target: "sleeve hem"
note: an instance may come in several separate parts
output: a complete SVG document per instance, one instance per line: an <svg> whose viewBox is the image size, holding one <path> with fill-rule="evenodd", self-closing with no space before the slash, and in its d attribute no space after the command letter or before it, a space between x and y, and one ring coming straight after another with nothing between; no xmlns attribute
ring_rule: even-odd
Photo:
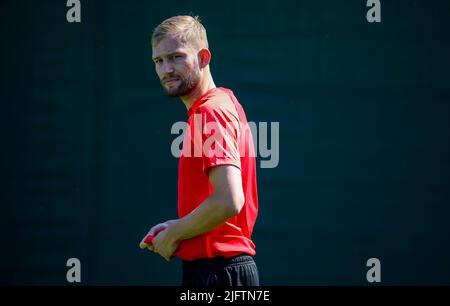
<svg viewBox="0 0 450 306"><path fill-rule="evenodd" d="M230 160L219 160L212 162L204 166L203 170L206 176L208 176L208 171L209 173L210 168L217 166L230 165L234 166L240 170L241 170L241 167L240 162L238 162Z"/></svg>

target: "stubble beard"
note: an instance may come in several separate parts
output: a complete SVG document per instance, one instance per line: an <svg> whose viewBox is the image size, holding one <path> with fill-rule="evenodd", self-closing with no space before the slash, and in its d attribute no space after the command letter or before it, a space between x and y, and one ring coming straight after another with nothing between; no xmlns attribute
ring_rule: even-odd
<svg viewBox="0 0 450 306"><path fill-rule="evenodd" d="M180 83L177 87L173 88L168 88L165 86L163 82L161 82L161 84L167 96L172 97L179 97L184 96L188 94L199 84L201 77L199 72L193 71L188 75L187 79L180 76L175 76L177 75L166 77L169 78L179 78Z"/></svg>

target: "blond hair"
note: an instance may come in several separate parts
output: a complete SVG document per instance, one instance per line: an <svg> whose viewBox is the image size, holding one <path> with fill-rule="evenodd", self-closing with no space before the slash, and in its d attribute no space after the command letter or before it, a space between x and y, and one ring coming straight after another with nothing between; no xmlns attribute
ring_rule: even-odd
<svg viewBox="0 0 450 306"><path fill-rule="evenodd" d="M202 24L200 18L197 16L182 15L169 18L165 20L154 29L152 37L152 45L154 46L158 44L163 38L168 37L180 37L182 42L192 45L199 48L208 48L208 42L207 37L206 30Z"/></svg>

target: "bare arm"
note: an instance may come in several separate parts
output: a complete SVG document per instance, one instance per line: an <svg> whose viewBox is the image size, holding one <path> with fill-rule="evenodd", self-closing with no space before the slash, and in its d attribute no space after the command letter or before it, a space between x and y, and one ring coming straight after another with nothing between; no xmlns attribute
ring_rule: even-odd
<svg viewBox="0 0 450 306"><path fill-rule="evenodd" d="M215 228L223 223L230 218L238 214L244 204L244 196L242 186L241 171L237 167L228 165L212 167L209 172L209 178L214 191L205 201L189 214L182 218L174 225L173 230L178 241L195 237Z"/></svg>
<svg viewBox="0 0 450 306"><path fill-rule="evenodd" d="M154 236L158 226L162 230L153 238L153 249L168 261L177 248L180 241L192 238L200 235L215 228L239 213L244 204L244 196L242 186L241 171L237 167L230 165L212 167L209 172L209 178L214 192L202 203L190 213L182 218L175 220L171 220L162 224L157 225L148 232Z"/></svg>

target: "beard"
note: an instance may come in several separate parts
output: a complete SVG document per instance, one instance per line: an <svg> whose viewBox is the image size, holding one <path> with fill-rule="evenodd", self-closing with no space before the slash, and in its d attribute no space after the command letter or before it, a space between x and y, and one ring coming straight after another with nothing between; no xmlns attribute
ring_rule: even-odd
<svg viewBox="0 0 450 306"><path fill-rule="evenodd" d="M201 77L200 72L192 71L188 76L184 78L181 76L173 74L168 76L161 80L161 84L167 96L172 97L179 97L184 96L188 94L199 84ZM171 87L169 88L164 85L164 79L178 78L179 85L175 87Z"/></svg>

